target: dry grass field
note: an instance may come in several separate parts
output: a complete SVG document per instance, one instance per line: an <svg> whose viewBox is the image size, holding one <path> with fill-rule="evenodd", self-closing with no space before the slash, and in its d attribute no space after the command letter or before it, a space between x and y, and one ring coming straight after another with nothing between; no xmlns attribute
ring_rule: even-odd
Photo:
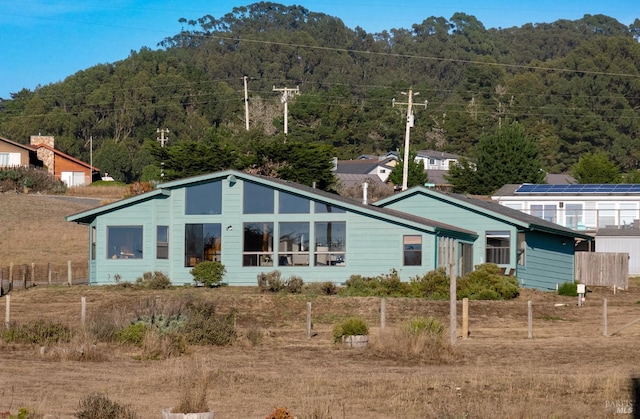
<svg viewBox="0 0 640 419"><path fill-rule="evenodd" d="M256 288L225 287L217 289L181 287L170 290L137 290L123 287L43 286L11 292L11 322L22 323L37 320L58 321L79 331L71 343L43 349L36 345L0 343L0 412L16 413L21 407L49 418L73 418L82 399L92 394L105 394L110 400L130 407L141 418L160 418L162 409L177 406L191 387L207 383L206 402L217 418L264 418L277 407L285 406L298 418L589 418L626 417L616 412L616 406L628 409L632 400L632 379L640 377L640 322L622 328L640 317L640 281L632 279L629 291L613 293L610 289L590 289L584 306L578 307L574 298L524 289L515 301L471 301L470 306L470 339L460 340L451 348L412 347L392 333L414 316L433 315L448 325L448 303L402 298L386 299L387 330L380 331L379 298L346 298L333 296L260 294ZM143 358L139 347L98 342L80 327L82 296L86 299L88 326L110 317L127 323L149 304L167 310L188 301L214 302L220 314L236 309L238 337L232 346L189 346L183 356L154 360ZM43 207L41 200L50 198L0 195L0 264L63 252L64 259L86 257L86 230L65 222L63 216L90 207L88 203L48 201ZM370 321L370 345L364 350L347 349L332 343L331 328L338 320L357 314ZM602 298L608 300L608 329L614 336L602 336ZM533 301L533 339L527 339L527 301ZM307 301L312 303L313 337L306 337ZM35 227L23 236L11 228L25 229L24 220ZM84 356L64 356L82 347ZM0 313L5 313L6 299L0 297ZM22 209L9 209L19 200Z"/></svg>

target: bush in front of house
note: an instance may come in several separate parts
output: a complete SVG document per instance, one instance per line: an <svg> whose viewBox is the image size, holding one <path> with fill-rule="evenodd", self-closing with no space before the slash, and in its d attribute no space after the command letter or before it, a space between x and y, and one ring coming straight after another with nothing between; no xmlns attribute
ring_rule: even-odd
<svg viewBox="0 0 640 419"><path fill-rule="evenodd" d="M258 288L262 292L270 292L275 293L282 292L294 294L301 293L304 287L304 282L302 278L293 274L287 279L283 279L280 271L275 270L267 273L263 272L257 275Z"/></svg>
<svg viewBox="0 0 640 419"><path fill-rule="evenodd" d="M449 299L450 279L443 267L429 272L422 276L411 278L410 282L402 282L397 272L393 270L388 274L375 277L366 277L359 275L352 275L346 282L346 288L339 290L339 295L346 296L399 297L421 297L436 300ZM497 265L493 264L477 265L476 270L461 278L457 278L457 299L462 298L492 300L516 298L519 294L519 287L517 278L503 275Z"/></svg>
<svg viewBox="0 0 640 419"><path fill-rule="evenodd" d="M168 276L162 272L158 271L153 272L145 272L142 277L138 277L135 282L136 287L152 289L168 289L172 287L171 282Z"/></svg>
<svg viewBox="0 0 640 419"><path fill-rule="evenodd" d="M411 284L406 282L402 282L397 271L393 268L389 274L380 275L375 277L367 277L359 275L352 275L346 282L346 288L341 289L338 293L343 296L362 296L385 297L393 297L412 296Z"/></svg>
<svg viewBox="0 0 640 419"><path fill-rule="evenodd" d="M578 296L577 289L577 284L574 282L567 282L560 285L559 284L558 290L558 294L560 295L567 296L576 297Z"/></svg>
<svg viewBox="0 0 640 419"><path fill-rule="evenodd" d="M333 335L334 342L338 342L342 340L343 337L347 336L368 335L369 329L367 322L363 319L359 317L349 317L341 322L334 325L332 333Z"/></svg>
<svg viewBox="0 0 640 419"><path fill-rule="evenodd" d="M424 297L428 299L437 300L449 299L450 283L450 279L444 268L440 267L427 273L421 277L415 277L411 279L411 286L416 296Z"/></svg>
<svg viewBox="0 0 640 419"><path fill-rule="evenodd" d="M45 170L33 168L20 167L18 168L8 168L0 169L0 192L14 191L18 192L22 192L26 190L34 192L58 194L64 194L66 190L66 185Z"/></svg>
<svg viewBox="0 0 640 419"><path fill-rule="evenodd" d="M220 285L226 272L226 268L222 263L215 261L206 261L196 264L190 271L190 273L197 284L201 284L206 287L215 287Z"/></svg>
<svg viewBox="0 0 640 419"><path fill-rule="evenodd" d="M519 295L519 286L517 278L503 275L497 264L483 264L477 266L475 270L469 273L457 281L457 299L468 298L471 300L502 300L513 299Z"/></svg>

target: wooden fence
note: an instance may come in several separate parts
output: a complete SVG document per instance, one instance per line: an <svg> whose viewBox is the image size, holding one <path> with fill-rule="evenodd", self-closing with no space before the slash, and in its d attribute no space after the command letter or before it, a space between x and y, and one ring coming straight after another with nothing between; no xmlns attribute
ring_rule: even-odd
<svg viewBox="0 0 640 419"><path fill-rule="evenodd" d="M0 266L0 295L4 295L13 289L22 288L29 288L38 285L60 285L64 284L69 285L84 284L88 284L88 266L87 262L73 262L69 261L65 264L43 263L17 264L19 265Z"/></svg>
<svg viewBox="0 0 640 419"><path fill-rule="evenodd" d="M594 286L615 287L628 290L629 262L629 255L625 253L584 252L575 252L576 276L576 281L584 284L588 286Z"/></svg>

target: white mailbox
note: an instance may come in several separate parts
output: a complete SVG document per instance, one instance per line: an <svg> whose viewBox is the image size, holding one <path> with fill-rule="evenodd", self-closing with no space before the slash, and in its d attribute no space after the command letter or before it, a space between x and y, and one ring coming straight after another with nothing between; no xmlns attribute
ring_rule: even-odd
<svg viewBox="0 0 640 419"><path fill-rule="evenodd" d="M585 294L586 290L586 288L585 284L579 284L581 283L577 284L577 293L580 294Z"/></svg>

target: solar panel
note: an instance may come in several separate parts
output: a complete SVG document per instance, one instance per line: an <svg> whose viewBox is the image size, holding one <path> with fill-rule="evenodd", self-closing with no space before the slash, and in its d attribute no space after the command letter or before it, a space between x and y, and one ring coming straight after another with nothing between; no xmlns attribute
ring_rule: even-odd
<svg viewBox="0 0 640 419"><path fill-rule="evenodd" d="M544 194L581 194L585 193L598 194L617 194L640 193L640 184L566 184L560 185L538 184L523 184L514 192L517 194L523 193Z"/></svg>

